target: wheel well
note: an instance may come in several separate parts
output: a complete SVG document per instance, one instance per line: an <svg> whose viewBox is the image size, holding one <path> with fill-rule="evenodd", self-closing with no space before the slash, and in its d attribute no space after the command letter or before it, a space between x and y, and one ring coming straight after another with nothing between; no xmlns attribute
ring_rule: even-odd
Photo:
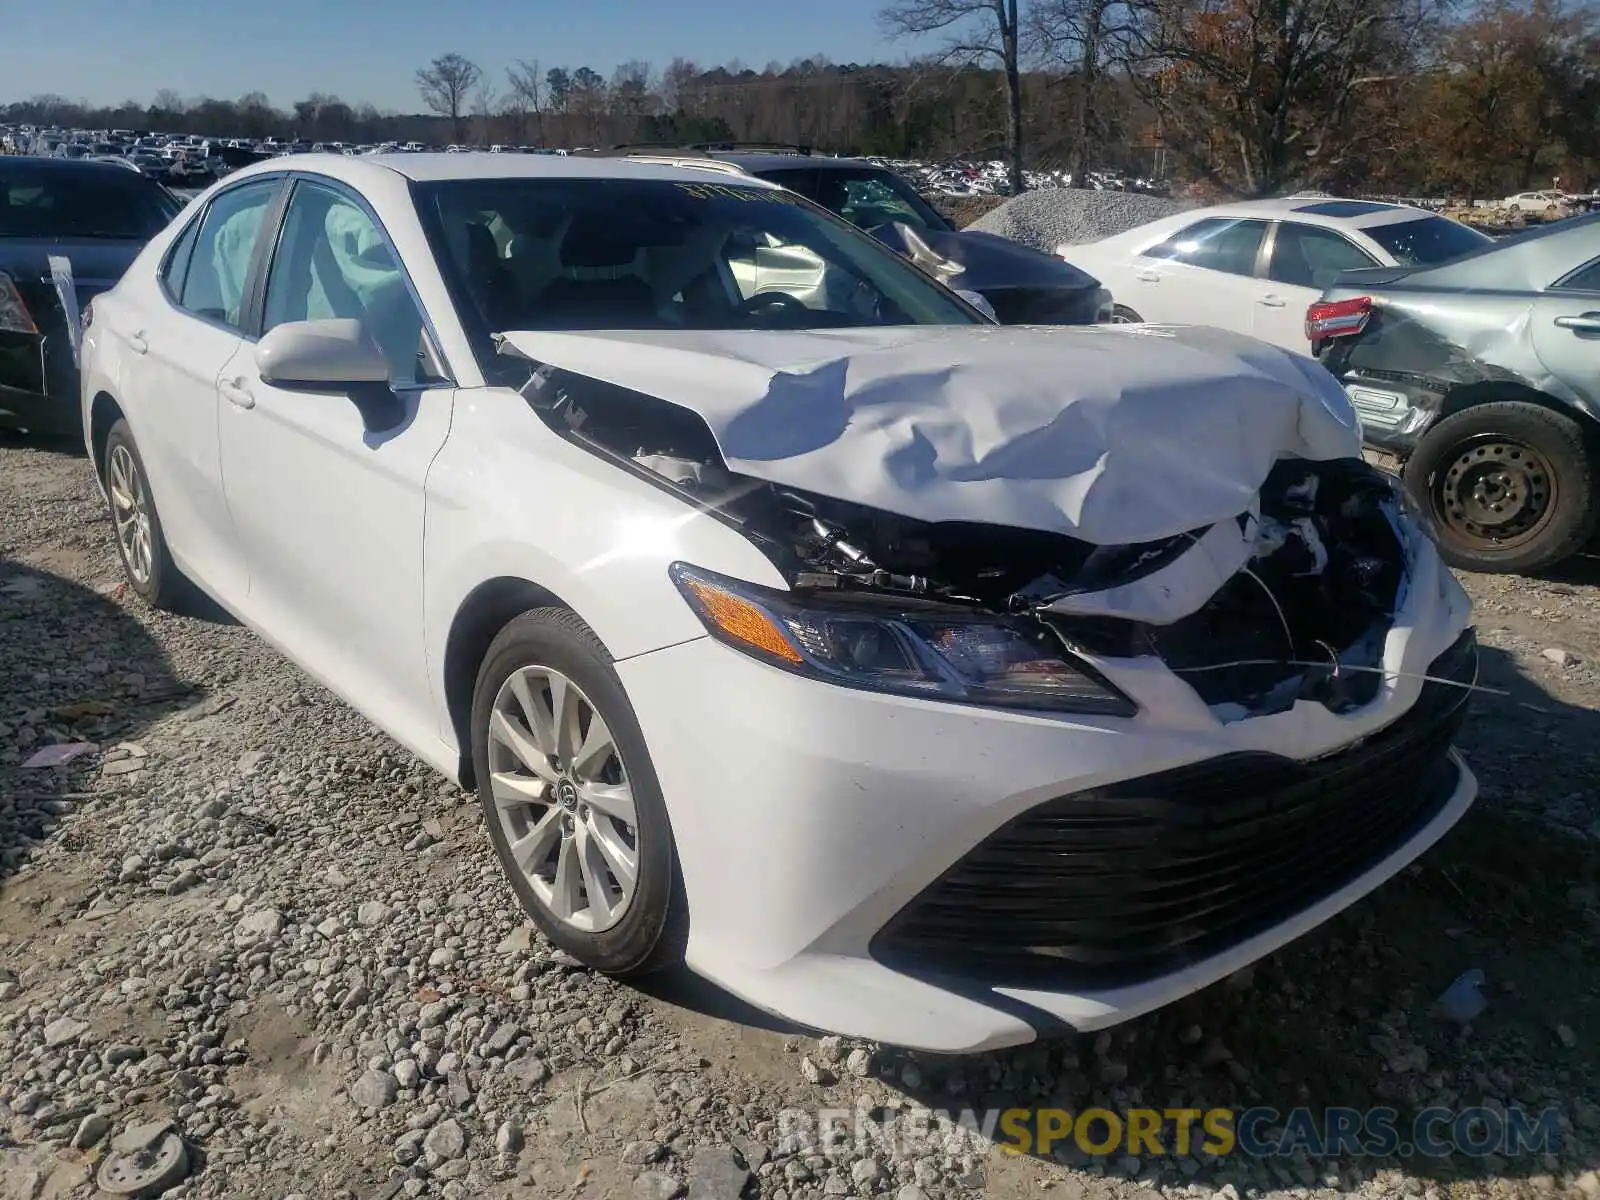
<svg viewBox="0 0 1600 1200"><path fill-rule="evenodd" d="M91 465L97 476L102 472L106 445L111 428L124 415L118 404L107 392L96 393L91 406L90 441L92 460Z"/></svg>
<svg viewBox="0 0 1600 1200"><path fill-rule="evenodd" d="M1439 408L1435 423L1477 405L1490 402L1519 402L1537 406L1568 417L1576 421L1591 439L1600 440L1600 419L1587 410L1515 381L1492 380L1458 386L1446 394Z"/></svg>
<svg viewBox="0 0 1600 1200"><path fill-rule="evenodd" d="M479 668L494 638L513 619L532 608L571 607L547 589L519 577L500 577L480 583L465 599L454 617L447 639L443 669L443 683L448 712L460 752L459 778L466 788L474 787L470 728L473 697Z"/></svg>

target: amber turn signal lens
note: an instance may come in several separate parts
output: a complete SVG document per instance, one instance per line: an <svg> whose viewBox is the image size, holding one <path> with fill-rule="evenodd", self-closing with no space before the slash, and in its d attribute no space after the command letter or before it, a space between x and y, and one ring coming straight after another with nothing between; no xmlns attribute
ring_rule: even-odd
<svg viewBox="0 0 1600 1200"><path fill-rule="evenodd" d="M798 665L802 663L802 658L769 617L753 604L701 581L692 579L685 582L702 609L703 616L711 621L729 637L773 657Z"/></svg>

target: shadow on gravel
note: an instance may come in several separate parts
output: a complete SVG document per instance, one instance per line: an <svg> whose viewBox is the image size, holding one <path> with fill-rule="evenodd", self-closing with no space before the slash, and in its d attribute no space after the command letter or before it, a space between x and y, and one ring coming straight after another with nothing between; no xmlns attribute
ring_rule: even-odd
<svg viewBox="0 0 1600 1200"><path fill-rule="evenodd" d="M192 690L173 676L161 647L122 605L73 581L0 559L0 680L7 681L0 697L0 887L26 861L34 846L57 833L61 817L91 799L96 781L107 774L102 790L139 787L135 754L114 747L135 742L150 723L196 698ZM26 770L20 765L44 747L89 742L98 748L62 766Z"/></svg>
<svg viewBox="0 0 1600 1200"><path fill-rule="evenodd" d="M630 987L663 1002L706 1016L785 1035L803 1035L813 1032L753 1006L719 987L685 969L662 972L631 981Z"/></svg>
<svg viewBox="0 0 1600 1200"><path fill-rule="evenodd" d="M1277 1109L1259 1128L1280 1135L1292 1109L1308 1108L1321 1125L1326 1107L1393 1108L1402 1141L1411 1141L1413 1119L1425 1109L1522 1108L1532 1117L1555 1108L1567 1124L1555 1158L1540 1154L1386 1158L1252 1157L1237 1150L1206 1176L1211 1187L1354 1189L1384 1166L1432 1180L1527 1178L1590 1170L1600 1159L1600 827L1589 834L1551 814L1555 798L1594 796L1600 748L1600 713L1563 704L1519 673L1510 657L1486 648L1482 681L1512 695L1479 695L1460 743L1484 786L1478 803L1457 828L1417 863L1315 932L1243 973L1152 1015L1106 1032L962 1059L884 1050L878 1069L914 1103L949 1112L1050 1107L1080 1113L1093 1104L1125 1115L1128 1109ZM1169 1123L1163 1156L1130 1157L1126 1136L1102 1162L1108 1175L1127 1174L1152 1185L1182 1183L1198 1169L1177 1159ZM1487 1009L1466 1028L1441 1017L1433 1002L1459 975L1475 967L1486 973ZM1066 1137L1047 1158L1081 1167L1094 1161Z"/></svg>

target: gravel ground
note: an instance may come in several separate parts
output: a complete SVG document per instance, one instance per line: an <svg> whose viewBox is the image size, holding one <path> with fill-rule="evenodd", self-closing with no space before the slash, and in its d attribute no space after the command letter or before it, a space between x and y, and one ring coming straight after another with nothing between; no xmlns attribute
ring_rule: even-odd
<svg viewBox="0 0 1600 1200"><path fill-rule="evenodd" d="M1046 252L1052 252L1060 245L1097 241L1194 206L1183 202L1137 193L1067 189L1043 189L1027 192L998 206L972 223L969 228L1012 238Z"/></svg>
<svg viewBox="0 0 1600 1200"><path fill-rule="evenodd" d="M1316 933L1227 983L1104 1035L964 1059L917 1056L785 1031L692 979L664 978L646 994L576 969L530 932L498 877L474 805L222 614L155 615L122 594L107 522L82 458L0 440L0 1043L0 1197L81 1197L112 1148L175 1133L187 1160L167 1195L201 1197L624 1196L640 1200L894 1196L906 1200L976 1195L1240 1200L1257 1195L1464 1198L1600 1192L1600 801L1593 783L1600 770L1600 572L1585 562L1566 581L1469 580L1482 617L1486 683L1464 741L1485 786L1480 805L1425 861ZM782 1109L836 1107L880 1123L908 1106L1105 1106L1508 1105L1561 1109L1564 1136L1557 1154L1515 1159L1273 1161L1009 1155L977 1145L791 1147L779 1135ZM1488 1009L1465 1029L1431 1015L1431 1000L1469 967L1486 972ZM99 749L57 770L20 767L42 744L79 741Z"/></svg>

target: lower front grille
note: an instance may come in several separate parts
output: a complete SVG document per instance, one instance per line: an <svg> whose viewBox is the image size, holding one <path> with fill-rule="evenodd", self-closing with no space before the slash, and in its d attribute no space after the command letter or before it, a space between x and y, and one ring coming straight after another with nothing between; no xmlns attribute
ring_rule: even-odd
<svg viewBox="0 0 1600 1200"><path fill-rule="evenodd" d="M1446 682L1429 682L1404 716L1358 743L1307 763L1263 753L1238 753L1046 802L1013 820L979 845L891 920L872 942L874 958L907 973L970 976L991 985L1109 987L1147 980L1222 951L1306 909L1375 865L1437 815L1456 788L1460 771L1446 754L1466 712L1467 689L1476 678L1477 647L1470 629L1428 671Z"/></svg>

